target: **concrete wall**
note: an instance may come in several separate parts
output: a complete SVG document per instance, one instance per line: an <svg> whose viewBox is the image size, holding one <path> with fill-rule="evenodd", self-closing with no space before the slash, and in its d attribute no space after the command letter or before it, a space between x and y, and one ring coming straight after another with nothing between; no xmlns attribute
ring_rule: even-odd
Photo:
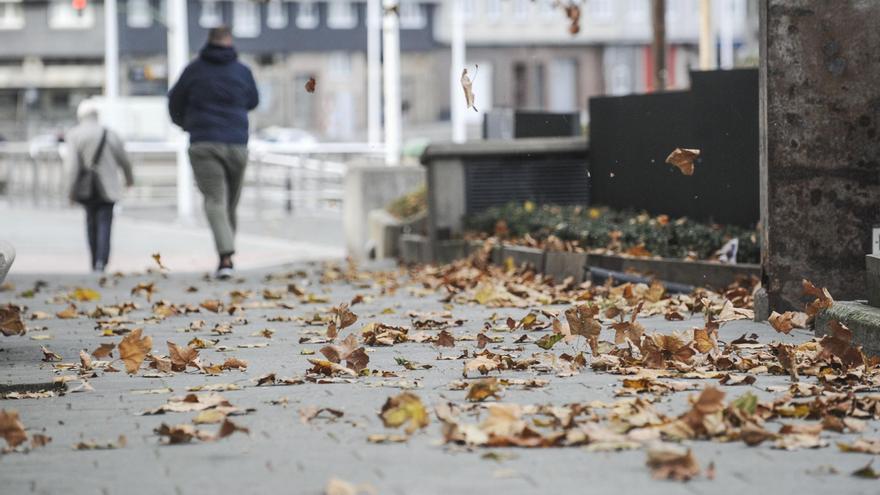
<svg viewBox="0 0 880 495"><path fill-rule="evenodd" d="M835 299L865 298L865 255L871 251L870 228L880 220L880 140L877 129L880 122L880 1L868 0L812 1L804 0L769 0L762 2L761 111L761 196L763 277L772 308L801 305L801 278L806 278L821 286L827 286Z"/></svg>
<svg viewBox="0 0 880 495"><path fill-rule="evenodd" d="M348 254L357 259L364 259L367 250L368 240L368 215L371 210L385 207L393 200L419 187L425 180L425 173L422 167L410 166L402 166L392 167L381 165L363 164L359 165L355 164L350 166L345 178L344 189L343 220Z"/></svg>

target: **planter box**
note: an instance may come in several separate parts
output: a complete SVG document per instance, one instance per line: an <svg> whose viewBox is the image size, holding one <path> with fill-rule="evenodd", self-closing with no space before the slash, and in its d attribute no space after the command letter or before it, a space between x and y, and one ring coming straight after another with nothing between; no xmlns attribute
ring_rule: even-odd
<svg viewBox="0 0 880 495"><path fill-rule="evenodd" d="M633 258L613 255L594 255L590 254L587 262L589 266L622 272L634 272L664 281L716 289L722 289L735 281L738 276L760 276L760 266L755 264L742 264L732 265L702 261L687 261L671 259Z"/></svg>
<svg viewBox="0 0 880 495"><path fill-rule="evenodd" d="M544 274L553 277L556 282L560 282L569 277L573 277L575 283L580 283L584 281L588 255L585 253L580 253L560 251L547 251L545 255L544 268Z"/></svg>
<svg viewBox="0 0 880 495"><path fill-rule="evenodd" d="M441 241L437 243L434 255L432 262L441 263L449 263L458 259L465 258L468 253L468 242L461 240L449 240L445 241Z"/></svg>
<svg viewBox="0 0 880 495"><path fill-rule="evenodd" d="M506 263L508 259L512 259L513 263L518 267L524 265L528 266L538 272L544 272L545 251L535 248L504 245L501 250L502 263Z"/></svg>
<svg viewBox="0 0 880 495"><path fill-rule="evenodd" d="M412 234L404 234L400 236L399 246L400 258L402 262L407 264L424 263L428 262L429 246L427 238L424 236Z"/></svg>
<svg viewBox="0 0 880 495"><path fill-rule="evenodd" d="M493 264L500 265L502 262L502 248L496 245L492 247L489 261ZM469 241L467 248L467 255L472 255L481 251L484 247L485 242L481 241Z"/></svg>
<svg viewBox="0 0 880 495"><path fill-rule="evenodd" d="M871 306L880 307L880 256L870 255L866 255L866 282L868 302Z"/></svg>

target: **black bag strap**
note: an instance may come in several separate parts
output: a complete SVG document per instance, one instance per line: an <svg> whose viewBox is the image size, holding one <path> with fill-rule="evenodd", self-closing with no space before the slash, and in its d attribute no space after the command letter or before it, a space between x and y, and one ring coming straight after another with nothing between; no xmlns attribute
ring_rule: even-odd
<svg viewBox="0 0 880 495"><path fill-rule="evenodd" d="M92 161L91 167L93 170L98 163L102 155L105 146L107 135L107 128L103 128L101 138Z"/></svg>

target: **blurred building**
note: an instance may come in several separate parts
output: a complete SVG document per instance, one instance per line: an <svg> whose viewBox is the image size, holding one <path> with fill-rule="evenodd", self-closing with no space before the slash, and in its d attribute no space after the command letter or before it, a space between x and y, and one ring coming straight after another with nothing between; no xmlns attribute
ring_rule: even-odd
<svg viewBox="0 0 880 495"><path fill-rule="evenodd" d="M467 58L470 65L479 65L475 93L488 92L493 106L565 112L584 111L590 96L605 94L619 95L652 91L651 20L651 0L586 0L582 2L579 33L572 35L569 30L570 22L554 0L464 0L466 15ZM683 89L689 86L688 71L698 66L699 22L699 0L667 0L667 43L668 89ZM723 19L731 30L737 64L756 65L758 52L758 35L757 0L713 0L716 25ZM450 37L449 9L441 6L435 20L435 36L439 43L448 45Z"/></svg>
<svg viewBox="0 0 880 495"><path fill-rule="evenodd" d="M568 21L553 0L465 0L468 64L479 64L474 86L482 112L496 106L557 111L584 111L588 97L599 94L622 94L651 90L650 41L650 0L584 0L579 34L571 36ZM364 0L189 0L189 38L193 55L201 48L209 28L222 24L232 25L241 57L253 67L263 100L253 119L256 128L275 126L304 129L330 140L363 139L366 120L366 6ZM21 140L71 124L77 103L86 97L100 93L103 85L103 3L95 0L0 0L0 136ZM403 119L409 134L449 119L449 2L438 0L401 0L400 9ZM167 91L165 0L119 0L120 84L122 95L162 95ZM688 69L697 64L698 0L668 0L669 81L672 88L686 88ZM730 9L715 16L730 16L738 60L756 62L757 0L714 0ZM303 87L310 76L318 80L318 92L308 95Z"/></svg>

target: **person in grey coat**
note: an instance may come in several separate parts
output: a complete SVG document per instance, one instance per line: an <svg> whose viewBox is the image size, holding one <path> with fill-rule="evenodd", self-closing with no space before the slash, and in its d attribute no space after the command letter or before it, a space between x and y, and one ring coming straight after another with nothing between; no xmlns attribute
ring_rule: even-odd
<svg viewBox="0 0 880 495"><path fill-rule="evenodd" d="M86 213L87 236L91 255L91 269L96 272L104 272L109 261L111 234L114 204L123 197L123 183L120 173L124 178L124 187L130 187L134 184L133 170L122 140L116 133L100 124L97 108L84 102L78 109L79 124L67 132L65 139L68 149L68 159L71 164L72 175L70 196L72 200L78 202L84 206ZM77 197L77 180L87 167L95 170L95 180L89 197Z"/></svg>

